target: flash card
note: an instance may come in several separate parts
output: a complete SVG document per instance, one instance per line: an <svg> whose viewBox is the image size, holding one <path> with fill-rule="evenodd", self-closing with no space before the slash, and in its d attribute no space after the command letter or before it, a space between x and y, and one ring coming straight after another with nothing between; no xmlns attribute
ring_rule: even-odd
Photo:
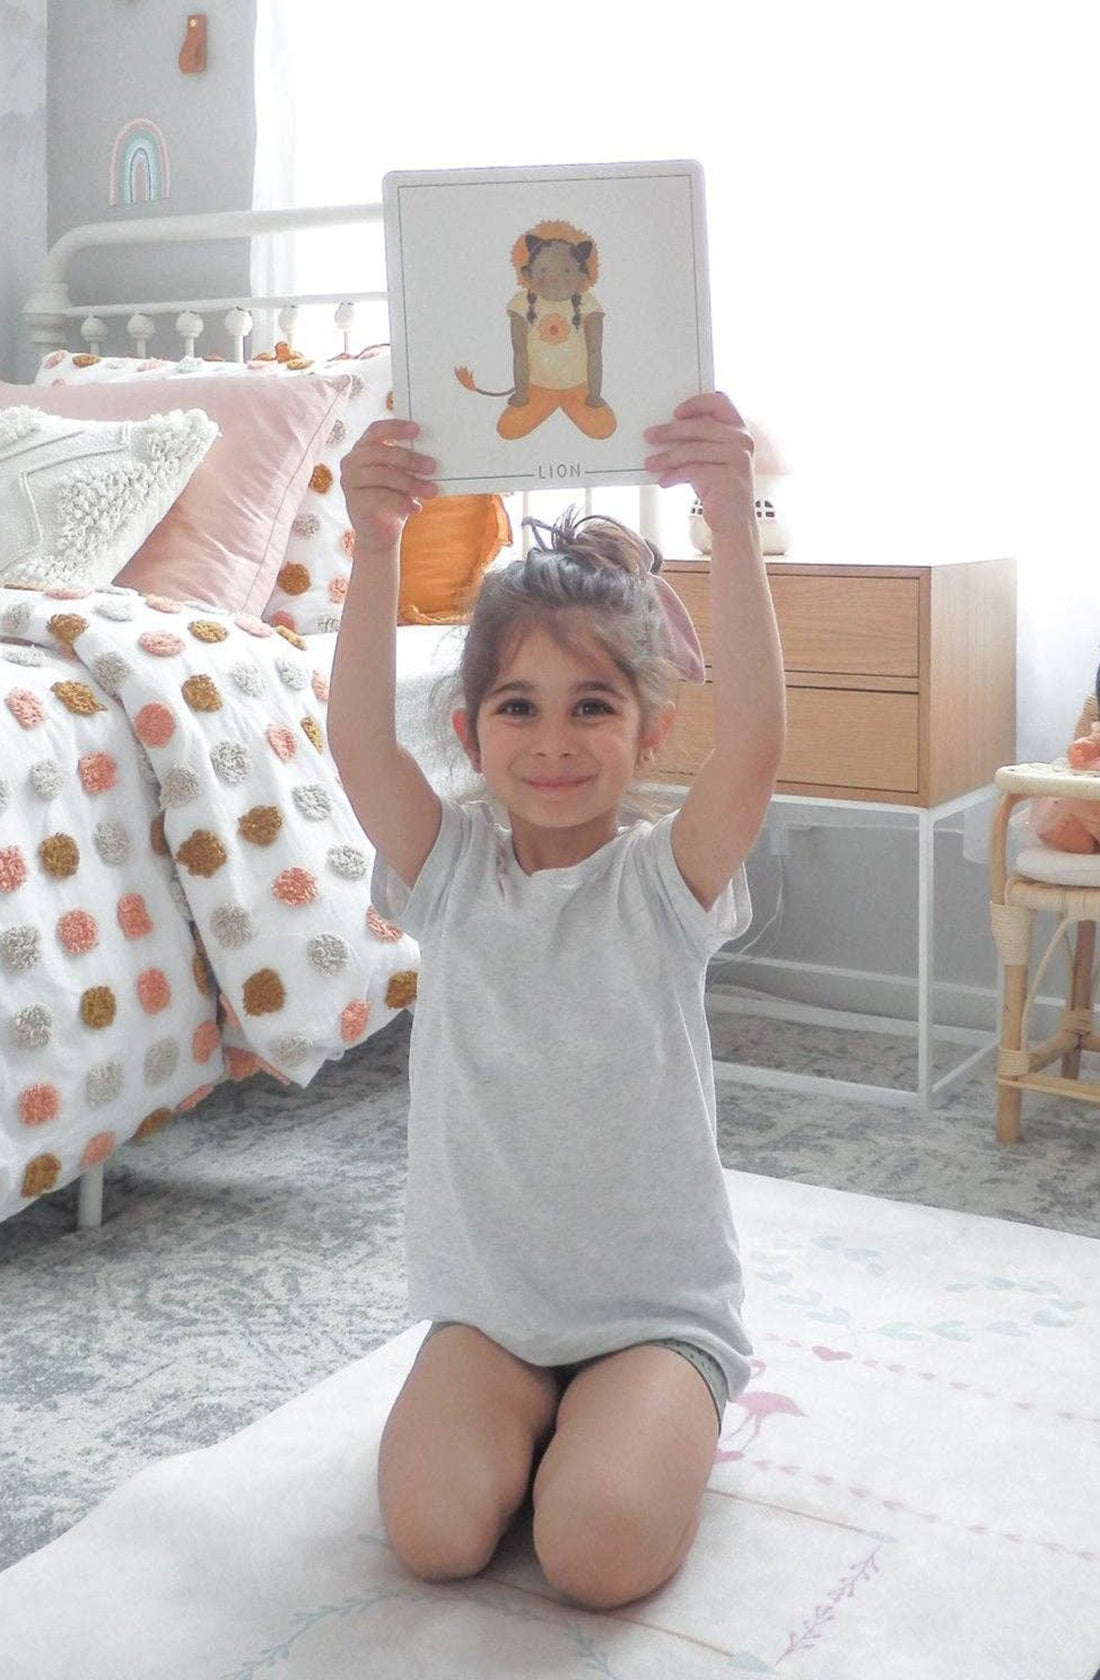
<svg viewBox="0 0 1100 1680"><path fill-rule="evenodd" d="M702 167L690 160L388 173L382 181L395 417L415 420L421 429L415 446L440 462L436 478L443 494L656 483L659 475L645 471L645 428L668 420L677 404L714 386Z"/></svg>

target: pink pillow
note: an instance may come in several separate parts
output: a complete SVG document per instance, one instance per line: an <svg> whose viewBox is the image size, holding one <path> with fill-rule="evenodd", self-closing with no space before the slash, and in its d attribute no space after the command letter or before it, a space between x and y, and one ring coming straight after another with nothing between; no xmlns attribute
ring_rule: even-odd
<svg viewBox="0 0 1100 1680"><path fill-rule="evenodd" d="M196 377L178 381L114 382L81 386L25 386L0 383L0 407L26 405L71 418L142 419L180 405L203 410L222 430L176 501L114 580L147 593L204 601L227 610L261 614L270 597L287 548L291 527L319 455L350 395L351 378L281 381L259 374L230 379Z"/></svg>

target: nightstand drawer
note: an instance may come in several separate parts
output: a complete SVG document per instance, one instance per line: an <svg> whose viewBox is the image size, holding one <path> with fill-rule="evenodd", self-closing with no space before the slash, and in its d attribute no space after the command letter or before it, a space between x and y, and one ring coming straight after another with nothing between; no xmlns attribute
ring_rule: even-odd
<svg viewBox="0 0 1100 1680"><path fill-rule="evenodd" d="M915 792L919 785L919 705L916 693L791 687L786 688L787 735L777 781L815 786L879 789L892 792ZM676 721L652 776L656 781L689 782L709 755L714 743L713 683L702 685L680 684Z"/></svg>
<svg viewBox="0 0 1100 1680"><path fill-rule="evenodd" d="M786 672L827 672L919 677L919 582L918 578L846 577L834 575L770 576L770 582Z"/></svg>
<svg viewBox="0 0 1100 1680"><path fill-rule="evenodd" d="M798 687L786 685L787 730L786 744L778 775L778 782L916 793L919 786L919 699L916 693Z"/></svg>
<svg viewBox="0 0 1100 1680"><path fill-rule="evenodd" d="M772 570L769 579L786 671L919 677L919 578L857 577L797 574L783 577ZM661 574L680 596L695 623L708 667L712 664L713 625L708 570L666 569Z"/></svg>

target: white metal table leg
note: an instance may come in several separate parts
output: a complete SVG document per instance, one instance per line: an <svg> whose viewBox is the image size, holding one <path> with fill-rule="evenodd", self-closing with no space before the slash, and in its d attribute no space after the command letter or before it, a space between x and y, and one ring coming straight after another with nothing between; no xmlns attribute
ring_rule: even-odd
<svg viewBox="0 0 1100 1680"><path fill-rule="evenodd" d="M934 845L936 823L985 799L998 790L991 784L930 809L865 801L851 802L783 794L773 795L775 801L866 809L878 808L918 819L918 941L917 1020L891 1021L884 1018L777 1001L744 1000L717 992L708 993L707 1002L710 1014L742 1014L817 1022L918 1036L917 1086L902 1089L754 1066L715 1056L713 1062L716 1080L805 1092L824 1092L835 1098L852 1098L931 1112L940 1094L959 1084L976 1064L997 1049L1003 1003L1003 972L998 964L997 1030L992 1033L944 1024L939 1032L942 1041L977 1046L949 1072L935 1079L933 1055L936 1040L934 966ZM727 960L738 962L736 952Z"/></svg>
<svg viewBox="0 0 1100 1680"><path fill-rule="evenodd" d="M918 809L919 878L918 889L918 1105L922 1113L929 1113L933 1105L933 1051L934 893L934 865L935 819L928 809Z"/></svg>

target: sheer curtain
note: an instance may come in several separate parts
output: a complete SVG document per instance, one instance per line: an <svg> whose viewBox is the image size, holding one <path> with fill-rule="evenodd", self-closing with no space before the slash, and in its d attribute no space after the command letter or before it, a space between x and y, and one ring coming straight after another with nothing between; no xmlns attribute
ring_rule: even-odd
<svg viewBox="0 0 1100 1680"><path fill-rule="evenodd" d="M338 0L257 0L255 206L373 202L387 169L698 157L706 172L716 383L772 434L789 466L794 543L800 557L872 562L881 557L1015 555L1019 576L1018 760L1047 759L1063 751L1100 657L1096 284L1090 211L1100 126L1082 8L960 4L688 3L659 14L593 5L544 11L480 0L477 7L358 8ZM341 229L254 242L254 291L385 287L380 230ZM305 310L297 341L309 354L337 348L329 306ZM665 519L683 532L684 498L662 490L665 552L690 552L685 538L669 543ZM363 312L354 348L388 337L384 311Z"/></svg>

